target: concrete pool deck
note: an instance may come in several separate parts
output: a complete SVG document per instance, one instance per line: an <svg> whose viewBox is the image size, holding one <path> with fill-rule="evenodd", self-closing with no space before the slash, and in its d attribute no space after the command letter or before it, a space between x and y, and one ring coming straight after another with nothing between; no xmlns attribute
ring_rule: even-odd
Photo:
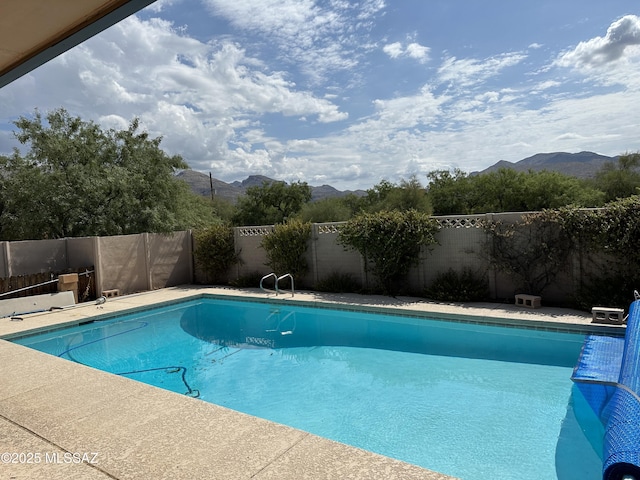
<svg viewBox="0 0 640 480"><path fill-rule="evenodd" d="M4 340L0 340L0 471L1 478L22 479L175 479L188 478L237 479L408 479L445 480L451 477L264 420L35 351ZM444 319L463 316L469 321L518 324L572 331L622 334L625 327L592 324L590 314L564 309L544 308L532 310L505 304L440 304L413 298L330 294L299 292L293 297L284 294L277 297L278 301L308 304L328 303L347 308L399 311L414 315L431 315ZM89 303L63 310L21 316L22 321L0 318L0 339L11 338L25 333L79 323L97 316L112 316L125 311L206 294L265 299L265 293L256 289L246 290L185 286L108 299L103 305Z"/></svg>

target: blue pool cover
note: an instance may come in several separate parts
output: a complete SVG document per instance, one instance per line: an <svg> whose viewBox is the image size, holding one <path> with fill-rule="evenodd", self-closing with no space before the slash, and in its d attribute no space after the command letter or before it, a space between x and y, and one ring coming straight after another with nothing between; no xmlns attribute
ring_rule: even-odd
<svg viewBox="0 0 640 480"><path fill-rule="evenodd" d="M621 480L625 478L640 479L640 299L630 305L625 338L590 335L586 339L572 378L605 427L605 434L603 452L603 480Z"/></svg>

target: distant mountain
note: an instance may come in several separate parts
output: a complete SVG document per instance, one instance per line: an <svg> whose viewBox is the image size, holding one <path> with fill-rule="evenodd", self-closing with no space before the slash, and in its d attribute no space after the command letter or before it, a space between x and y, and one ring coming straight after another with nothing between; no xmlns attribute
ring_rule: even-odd
<svg viewBox="0 0 640 480"><path fill-rule="evenodd" d="M191 170L182 170L175 175L186 182L194 193L207 197L211 196L211 183L213 184L214 196L230 202L235 203L239 197L243 195L249 187L257 186L276 181L268 177L260 175L251 175L242 181L235 181L230 184L214 178L210 179L209 175L199 172ZM352 193L359 196L367 194L362 190L348 191L340 191L329 185L323 185L318 187L311 186L311 200L314 201L332 197L341 197Z"/></svg>
<svg viewBox="0 0 640 480"><path fill-rule="evenodd" d="M190 187L193 192L199 195L211 197L211 182L213 185L214 195L230 202L235 203L238 197L244 193L245 189L224 182L214 178L210 179L209 175L199 172L191 170L181 170L176 176L185 181Z"/></svg>
<svg viewBox="0 0 640 480"><path fill-rule="evenodd" d="M349 191L340 191L329 185L323 185L318 187L311 187L311 200L314 201L320 200L325 198L336 197L341 197L346 195L350 193L356 193L356 195L363 195L366 193L360 190L355 192Z"/></svg>
<svg viewBox="0 0 640 480"><path fill-rule="evenodd" d="M540 171L544 170L555 171L580 178L593 178L597 172L605 163L617 161L618 157L610 157L591 152L568 153L562 152L555 152L553 153L543 153L537 154L514 163L502 160L484 170L477 172L473 172L472 175L486 173L495 171L501 168L510 168L517 171Z"/></svg>
<svg viewBox="0 0 640 480"><path fill-rule="evenodd" d="M236 180L229 185L245 190L250 187L257 186L262 186L264 182L270 183L276 181L268 177L261 175L251 175L241 182Z"/></svg>

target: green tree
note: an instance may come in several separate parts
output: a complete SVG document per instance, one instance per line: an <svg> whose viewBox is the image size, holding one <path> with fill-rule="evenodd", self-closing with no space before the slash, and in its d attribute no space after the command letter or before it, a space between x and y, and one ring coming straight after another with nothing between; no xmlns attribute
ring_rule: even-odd
<svg viewBox="0 0 640 480"><path fill-rule="evenodd" d="M596 175L596 187L603 191L605 195L605 201L608 202L627 197L640 193L640 152L636 153L628 153L620 156L616 162L607 162Z"/></svg>
<svg viewBox="0 0 640 480"><path fill-rule="evenodd" d="M320 223L346 221L353 216L354 212L348 201L340 197L331 197L304 204L299 214L299 218L305 222Z"/></svg>
<svg viewBox="0 0 640 480"><path fill-rule="evenodd" d="M508 168L501 168L495 171L480 175L473 179L473 186L476 193L481 200L473 213L500 212L518 212L527 210L526 204L524 200L524 178L525 174Z"/></svg>
<svg viewBox="0 0 640 480"><path fill-rule="evenodd" d="M224 222L228 223L232 223L234 216L236 212L236 208L234 203L216 196L212 199L207 198L207 202L211 207L215 216L219 218Z"/></svg>
<svg viewBox="0 0 640 480"><path fill-rule="evenodd" d="M402 179L399 185L392 183L387 180L383 180L372 188L367 190L367 194L359 199L358 210L369 212L373 212L397 210L404 211L411 209L430 214L432 210L431 203L426 191L414 175L408 180Z"/></svg>
<svg viewBox="0 0 640 480"><path fill-rule="evenodd" d="M30 149L23 157L17 148L10 156L0 158L0 170L2 174L2 211L0 215L1 237L12 240L124 234L147 232L164 232L188 228L194 223L205 223L215 219L202 207L197 210L204 216L196 221L190 206L197 204L185 183L174 178L174 170L188 167L179 156L170 156L160 149L161 138L150 139L146 132L139 132L139 120L133 120L127 130L120 131L112 130L104 131L96 124L73 117L63 108L48 113L45 120L37 110L33 118L20 117L15 123L19 130L15 135L19 142Z"/></svg>
<svg viewBox="0 0 640 480"><path fill-rule="evenodd" d="M383 179L373 187L366 191L366 196L362 198L361 204L361 208L365 208L370 211L378 211L381 209L381 205L397 186L391 182L385 179Z"/></svg>
<svg viewBox="0 0 640 480"><path fill-rule="evenodd" d="M453 172L445 170L439 170L433 171L427 174L429 182L427 190L433 209L434 214L439 215L469 214L477 212L478 193L474 188L474 179L460 169L454 169Z"/></svg>
<svg viewBox="0 0 640 480"><path fill-rule="evenodd" d="M428 214L414 210L403 211L395 210L360 214L351 219L341 227L338 237L338 241L347 248L355 249L368 261L373 262L372 270L386 294L394 295L399 291L400 283L408 273L410 268L418 263L421 248L436 243L435 235L438 230L438 225Z"/></svg>
<svg viewBox="0 0 640 480"><path fill-rule="evenodd" d="M591 186L590 182L557 172L544 170L536 172L530 171L522 177L524 184L523 193L523 204L526 211L539 211L545 209L555 209L570 205L586 207L596 207L604 204L604 194Z"/></svg>
<svg viewBox="0 0 640 480"><path fill-rule="evenodd" d="M537 171L520 172L506 168L501 168L495 171L471 176L459 170L455 170L451 173L447 171L434 171L427 175L430 181L428 192L434 207L434 213L440 215L465 214L513 211L513 212L534 211L571 205L590 207L603 205L605 196L587 181L557 172L547 171Z"/></svg>
<svg viewBox="0 0 640 480"><path fill-rule="evenodd" d="M406 211L412 209L424 213L431 214L433 210L430 200L424 187L414 175L407 180L402 179L399 185L390 191L382 203L383 210L397 210Z"/></svg>
<svg viewBox="0 0 640 480"><path fill-rule="evenodd" d="M202 229L211 226L229 222L222 218L212 201L208 198L193 194L188 185L184 184L179 186L181 194L176 197L176 202L174 206L177 222L173 230ZM181 185L184 181L177 180Z"/></svg>
<svg viewBox="0 0 640 480"><path fill-rule="evenodd" d="M311 190L306 182L295 182L290 185L280 181L265 182L261 185L248 188L245 195L239 198L233 220L236 225L262 225L282 223L300 212L302 206L311 199Z"/></svg>

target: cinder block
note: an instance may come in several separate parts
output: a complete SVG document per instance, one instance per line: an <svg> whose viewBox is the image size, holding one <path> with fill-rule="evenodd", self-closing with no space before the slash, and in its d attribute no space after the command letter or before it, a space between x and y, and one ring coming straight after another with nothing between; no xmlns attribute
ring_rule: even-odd
<svg viewBox="0 0 640 480"><path fill-rule="evenodd" d="M102 296L106 297L107 298L112 297L119 296L119 289L112 289L110 290L106 290L102 291Z"/></svg>
<svg viewBox="0 0 640 480"><path fill-rule="evenodd" d="M592 323L622 324L624 323L624 309L619 308L605 307L592 307Z"/></svg>
<svg viewBox="0 0 640 480"><path fill-rule="evenodd" d="M517 294L515 297L515 305L520 306L531 308L541 308L541 296L530 295L526 294Z"/></svg>

